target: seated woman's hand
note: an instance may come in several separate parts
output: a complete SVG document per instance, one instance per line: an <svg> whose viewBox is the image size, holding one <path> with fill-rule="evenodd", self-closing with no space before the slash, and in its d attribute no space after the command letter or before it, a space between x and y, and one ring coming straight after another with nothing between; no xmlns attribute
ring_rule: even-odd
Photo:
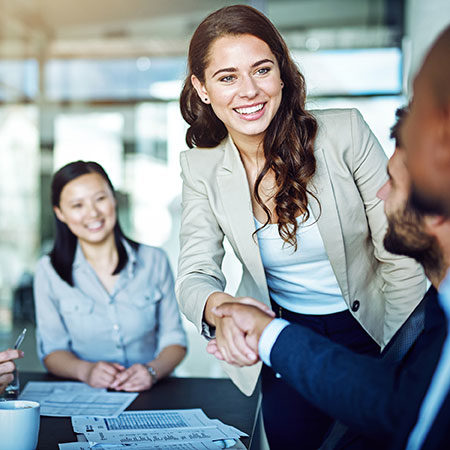
<svg viewBox="0 0 450 450"><path fill-rule="evenodd" d="M119 364L100 361L96 363L91 363L88 371L86 375L86 379L84 381L88 384L93 387L100 388L110 388L115 379L117 375L125 370L125 367Z"/></svg>
<svg viewBox="0 0 450 450"><path fill-rule="evenodd" d="M134 364L124 371L117 374L114 381L110 386L112 389L133 392L143 391L152 388L153 380L146 366L142 364Z"/></svg>

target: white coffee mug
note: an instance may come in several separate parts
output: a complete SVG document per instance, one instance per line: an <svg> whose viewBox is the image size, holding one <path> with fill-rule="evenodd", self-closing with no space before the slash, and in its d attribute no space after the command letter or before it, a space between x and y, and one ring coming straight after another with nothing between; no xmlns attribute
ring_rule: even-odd
<svg viewBox="0 0 450 450"><path fill-rule="evenodd" d="M0 450L33 450L37 447L40 421L40 407L39 403L33 401L11 400L0 401Z"/></svg>

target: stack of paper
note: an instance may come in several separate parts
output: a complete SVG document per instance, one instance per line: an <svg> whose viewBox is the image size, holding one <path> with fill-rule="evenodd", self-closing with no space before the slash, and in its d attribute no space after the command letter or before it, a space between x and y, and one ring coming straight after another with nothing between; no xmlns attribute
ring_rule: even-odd
<svg viewBox="0 0 450 450"><path fill-rule="evenodd" d="M121 413L117 418L77 417L72 417L72 425L75 432L83 434L87 441L86 443L59 444L60 450L83 450L93 448L103 448L111 450L133 447L140 450L154 449L207 450L216 450L220 448L246 448L239 442L239 437L248 435L235 428L224 424L218 420L210 420L201 409L184 410L134 411Z"/></svg>
<svg viewBox="0 0 450 450"><path fill-rule="evenodd" d="M116 417L126 409L138 395L137 393L107 392L106 389L93 388L81 382L28 382L23 391L19 397L22 400L30 400L40 403L40 414L43 416L63 417L79 415L85 415L101 417Z"/></svg>

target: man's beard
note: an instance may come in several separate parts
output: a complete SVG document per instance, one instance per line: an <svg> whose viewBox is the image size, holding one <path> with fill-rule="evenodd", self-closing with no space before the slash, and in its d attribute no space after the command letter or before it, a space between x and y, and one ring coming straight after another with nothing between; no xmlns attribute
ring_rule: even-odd
<svg viewBox="0 0 450 450"><path fill-rule="evenodd" d="M437 274L441 272L443 265L443 256L436 238L426 233L425 230L424 218L408 202L404 209L391 214L388 218L388 229L384 238L384 246L386 250L394 254L411 257L424 267L425 272Z"/></svg>

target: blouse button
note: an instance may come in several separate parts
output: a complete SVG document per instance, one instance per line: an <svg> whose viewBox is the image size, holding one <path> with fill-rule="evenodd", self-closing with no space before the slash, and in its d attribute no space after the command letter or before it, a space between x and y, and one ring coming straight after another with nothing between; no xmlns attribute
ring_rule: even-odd
<svg viewBox="0 0 450 450"><path fill-rule="evenodd" d="M355 300L352 305L351 308L353 312L357 312L358 311L360 306L360 302L357 300Z"/></svg>

